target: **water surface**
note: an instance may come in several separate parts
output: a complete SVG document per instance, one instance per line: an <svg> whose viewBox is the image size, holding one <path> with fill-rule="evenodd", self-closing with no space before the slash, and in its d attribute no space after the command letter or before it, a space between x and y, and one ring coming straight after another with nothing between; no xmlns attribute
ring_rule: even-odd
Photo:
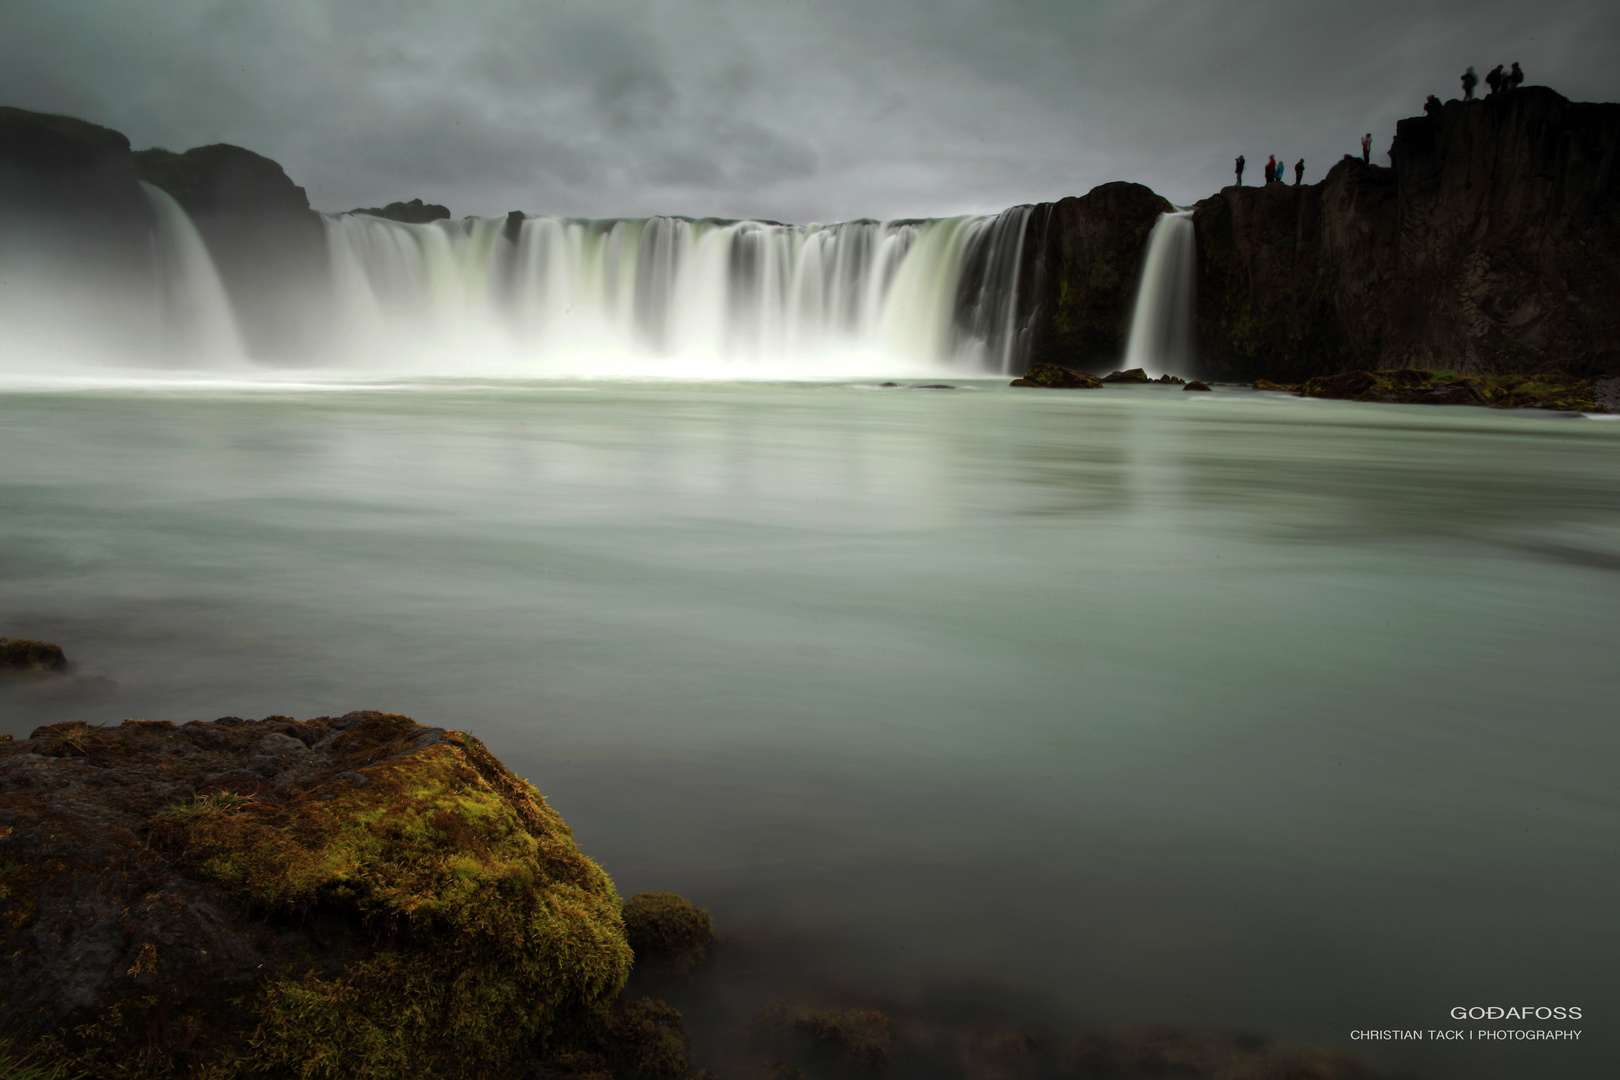
<svg viewBox="0 0 1620 1080"><path fill-rule="evenodd" d="M1228 389L1204 396L1156 386L1067 394L976 383L949 393L842 383L433 382L343 386L135 386L0 392L0 633L60 641L80 667L66 689L8 688L0 698L0 730L22 735L44 720L333 714L372 707L471 731L543 790L626 893L672 887L704 905L739 942L792 942L803 967L780 976L905 1003L975 998L1073 1025L1157 1021L1333 1045L1433 1078L1601 1077L1620 1051L1613 1020L1620 801L1615 781L1620 583L1620 424L1519 413L1309 401ZM1453 1005L1579 1004L1587 1015L1578 1046L1366 1045L1352 1029L1450 1027Z"/></svg>

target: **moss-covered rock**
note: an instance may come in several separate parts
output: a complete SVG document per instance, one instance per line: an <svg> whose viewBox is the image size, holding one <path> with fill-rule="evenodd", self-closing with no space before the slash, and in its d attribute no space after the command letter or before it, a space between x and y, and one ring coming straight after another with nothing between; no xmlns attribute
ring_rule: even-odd
<svg viewBox="0 0 1620 1080"><path fill-rule="evenodd" d="M369 712L300 722L284 717L185 724L132 720L114 728L58 723L0 749L0 1033L100 1077L238 1077L249 1073L302 1078L493 1077L513 1075L551 1044L601 1024L628 974L631 958L612 881L575 846L570 830L533 787L507 770L477 739L394 715Z"/></svg>
<svg viewBox="0 0 1620 1080"><path fill-rule="evenodd" d="M656 891L637 894L624 903L622 914L626 938L639 962L649 961L684 969L690 968L705 958L714 938L711 919L708 912L672 892Z"/></svg>
<svg viewBox="0 0 1620 1080"><path fill-rule="evenodd" d="M1052 363L1037 362L1032 364L1024 376L1011 382L1009 386L1020 387L1070 389L1094 389L1103 387L1102 380L1091 374Z"/></svg>
<svg viewBox="0 0 1620 1080"><path fill-rule="evenodd" d="M1199 380L1194 380L1186 383L1183 387L1183 391L1196 391L1207 392L1211 391L1211 387L1207 384Z"/></svg>
<svg viewBox="0 0 1620 1080"><path fill-rule="evenodd" d="M611 1060L621 1075L649 1080L682 1080L687 1074L690 1052L689 1041L683 1029L681 1014L662 1000L643 998L626 1004L606 1025L606 1044Z"/></svg>
<svg viewBox="0 0 1620 1080"><path fill-rule="evenodd" d="M13 673L59 673L67 670L68 662L61 647L52 643L16 638L0 638L0 674Z"/></svg>

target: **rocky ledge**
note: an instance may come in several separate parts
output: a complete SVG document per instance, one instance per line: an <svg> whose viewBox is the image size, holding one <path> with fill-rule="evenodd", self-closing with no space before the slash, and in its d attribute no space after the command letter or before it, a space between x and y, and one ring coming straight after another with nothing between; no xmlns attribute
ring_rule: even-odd
<svg viewBox="0 0 1620 1080"><path fill-rule="evenodd" d="M613 884L535 788L509 771L475 738L388 713L360 712L299 722L285 716L186 723L132 720L107 728L64 722L0 744L0 1028L16 1045L99 1077L238 1076L249 1072L302 1077L517 1076L535 1060L583 1045L596 1052L614 1024L670 1053L685 1042L653 1001L611 1012L633 961Z"/></svg>
<svg viewBox="0 0 1620 1080"><path fill-rule="evenodd" d="M1479 375L1459 376L1454 372L1437 372L1419 369L1395 369L1375 372L1360 370L1313 378L1301 384L1289 385L1260 380L1254 383L1254 389L1289 392L1297 396L1403 404L1477 405L1498 408L1533 408L1565 412L1608 412L1610 401L1609 384L1620 380L1584 380L1557 373L1530 375Z"/></svg>

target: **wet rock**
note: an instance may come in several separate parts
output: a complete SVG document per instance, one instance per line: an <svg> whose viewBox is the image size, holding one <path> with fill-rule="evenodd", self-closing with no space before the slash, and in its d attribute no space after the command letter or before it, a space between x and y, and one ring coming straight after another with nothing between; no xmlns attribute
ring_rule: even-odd
<svg viewBox="0 0 1620 1080"><path fill-rule="evenodd" d="M127 721L119 726L54 723L0 749L0 1028L25 1051L48 1037L72 1071L116 1075L133 1056L152 1074L231 1076L249 1070L292 1075L318 1070L353 1077L511 1075L551 1040L563 1018L602 1011L624 985L631 959L613 886L535 789L506 769L475 738L389 714L366 712L309 720Z"/></svg>
<svg viewBox="0 0 1620 1080"><path fill-rule="evenodd" d="M1140 368L1125 370L1117 370L1102 378L1103 383L1146 383L1150 381L1144 370Z"/></svg>
<svg viewBox="0 0 1620 1080"><path fill-rule="evenodd" d="M1290 385L1280 384L1264 379L1258 379L1252 384L1254 390L1269 391L1294 392L1300 388L1296 385Z"/></svg>
<svg viewBox="0 0 1620 1080"><path fill-rule="evenodd" d="M1172 374L1166 373L1160 376L1158 380L1152 380L1161 384L1174 385L1183 385L1185 380Z"/></svg>
<svg viewBox="0 0 1620 1080"><path fill-rule="evenodd" d="M896 1041L896 1026L891 1018L879 1010L858 1008L836 1009L816 1009L795 1001L785 1000L771 1004L754 1021L758 1029L777 1036L797 1036L811 1044L846 1069L863 1071L879 1069L888 1063Z"/></svg>
<svg viewBox="0 0 1620 1080"><path fill-rule="evenodd" d="M683 1029L681 1013L661 1000L643 998L626 1004L608 1023L606 1043L610 1057L620 1073L649 1080L682 1080L686 1077L690 1054L690 1043Z"/></svg>
<svg viewBox="0 0 1620 1080"><path fill-rule="evenodd" d="M1207 384L1198 380L1194 380L1184 384L1183 391L1201 391L1208 392L1212 388Z"/></svg>
<svg viewBox="0 0 1620 1080"><path fill-rule="evenodd" d="M655 891L637 894L625 902L622 913L625 937L634 952L637 962L650 961L660 965L680 969L688 969L702 961L714 942L712 923L708 912L673 892Z"/></svg>
<svg viewBox="0 0 1620 1080"><path fill-rule="evenodd" d="M392 202L383 207L357 208L348 212L352 214L364 214L404 223L423 224L450 218L450 212L447 207L439 204L426 204L419 197L406 202Z"/></svg>
<svg viewBox="0 0 1620 1080"><path fill-rule="evenodd" d="M1352 399L1372 388L1378 383L1378 377L1369 371L1351 371L1329 376L1322 376L1308 380L1300 390L1302 396L1335 399Z"/></svg>
<svg viewBox="0 0 1620 1080"><path fill-rule="evenodd" d="M1010 386L1065 389L1078 388L1093 389L1102 387L1103 383L1096 376L1052 363L1037 362L1032 364L1024 376L1011 382Z"/></svg>
<svg viewBox="0 0 1620 1080"><path fill-rule="evenodd" d="M27 674L62 673L68 669L69 664L61 647L52 643L16 638L0 638L0 674Z"/></svg>
<svg viewBox="0 0 1620 1080"><path fill-rule="evenodd" d="M957 388L948 384L914 384L908 387L912 389L931 390L953 390Z"/></svg>

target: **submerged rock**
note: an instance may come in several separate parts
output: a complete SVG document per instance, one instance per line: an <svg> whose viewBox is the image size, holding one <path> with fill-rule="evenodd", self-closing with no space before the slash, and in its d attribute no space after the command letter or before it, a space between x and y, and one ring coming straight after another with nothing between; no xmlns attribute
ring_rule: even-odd
<svg viewBox="0 0 1620 1080"><path fill-rule="evenodd" d="M622 914L625 936L639 962L650 961L687 970L706 957L708 949L714 942L712 923L708 912L673 892L656 891L637 894L624 903Z"/></svg>
<svg viewBox="0 0 1620 1080"><path fill-rule="evenodd" d="M1183 391L1201 391L1208 392L1212 388L1207 384L1198 380L1194 380L1186 383L1183 387Z"/></svg>
<svg viewBox="0 0 1620 1080"><path fill-rule="evenodd" d="M68 670L69 664L61 647L53 643L17 638L0 638L0 674L35 673L60 673Z"/></svg>
<svg viewBox="0 0 1620 1080"><path fill-rule="evenodd" d="M1158 380L1152 380L1162 384L1175 385L1181 385L1185 384L1186 380L1172 374L1166 373L1160 376Z"/></svg>
<svg viewBox="0 0 1620 1080"><path fill-rule="evenodd" d="M186 723L132 720L115 727L57 723L0 748L0 1032L97 1077L190 1075L226 1078L253 1073L367 1078L500 1076L601 1017L624 983L631 961L614 886L536 789L504 768L475 738L389 714L364 712L300 722L287 717Z"/></svg>
<svg viewBox="0 0 1620 1080"><path fill-rule="evenodd" d="M1024 376L1012 381L1009 385L1017 387L1066 388L1099 388L1104 384L1096 376L1052 363L1038 362L1032 364Z"/></svg>
<svg viewBox="0 0 1620 1080"><path fill-rule="evenodd" d="M1144 370L1139 367L1127 370L1117 370L1102 378L1103 383L1146 383L1150 381Z"/></svg>

